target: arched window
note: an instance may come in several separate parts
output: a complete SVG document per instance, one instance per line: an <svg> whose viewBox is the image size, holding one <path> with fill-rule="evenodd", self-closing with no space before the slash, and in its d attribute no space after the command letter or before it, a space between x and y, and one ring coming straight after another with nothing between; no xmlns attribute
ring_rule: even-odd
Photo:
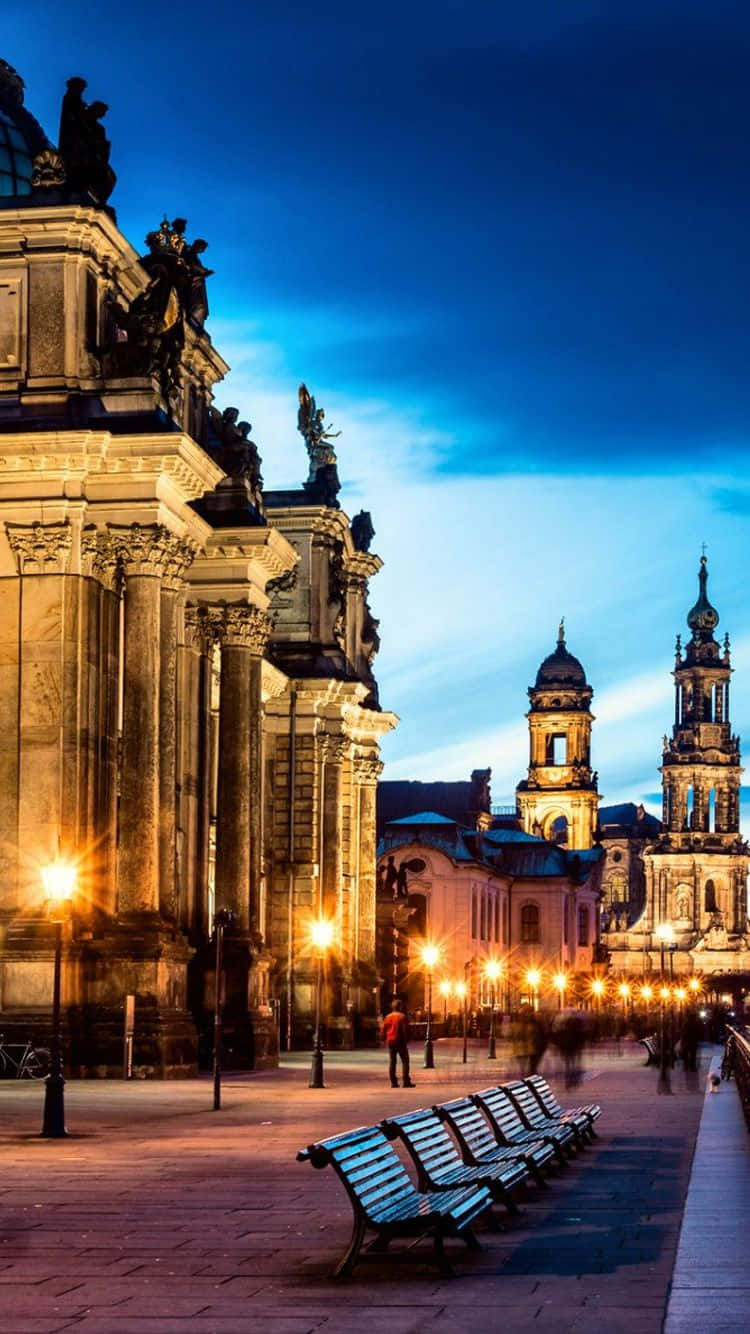
<svg viewBox="0 0 750 1334"><path fill-rule="evenodd" d="M540 937L540 910L537 904L533 903L522 904L521 913L521 942L526 943L539 943Z"/></svg>
<svg viewBox="0 0 750 1334"><path fill-rule="evenodd" d="M499 899L497 895L494 896L494 928L493 935L495 943L499 943L500 936L499 925Z"/></svg>
<svg viewBox="0 0 750 1334"><path fill-rule="evenodd" d="M481 896L481 911L480 934L480 939L485 940L487 935L486 928L486 893L483 889Z"/></svg>
<svg viewBox="0 0 750 1334"><path fill-rule="evenodd" d="M584 904L578 908L578 946L588 946L589 942L589 914L588 909Z"/></svg>
<svg viewBox="0 0 750 1334"><path fill-rule="evenodd" d="M508 904L507 899L503 899L502 906L502 941L505 946L509 943L508 936Z"/></svg>
<svg viewBox="0 0 750 1334"><path fill-rule="evenodd" d="M471 932L473 940L477 938L477 894L476 889L472 889L472 894Z"/></svg>
<svg viewBox="0 0 750 1334"><path fill-rule="evenodd" d="M561 845L567 845L568 841L568 822L566 816L562 815L553 820L550 826L549 831L547 836L549 841Z"/></svg>
<svg viewBox="0 0 750 1334"><path fill-rule="evenodd" d="M705 911L709 913L714 913L718 911L718 906L714 881L710 878L705 885Z"/></svg>

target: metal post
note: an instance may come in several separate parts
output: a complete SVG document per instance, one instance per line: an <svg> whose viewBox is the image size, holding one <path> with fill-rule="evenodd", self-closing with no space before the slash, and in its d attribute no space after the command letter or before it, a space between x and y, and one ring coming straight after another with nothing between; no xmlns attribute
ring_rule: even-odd
<svg viewBox="0 0 750 1334"><path fill-rule="evenodd" d="M62 945L62 921L58 919L55 923L55 947L53 989L53 1028L50 1070L45 1082L45 1095L41 1136L58 1138L67 1136L64 1107L64 1091L65 1081L63 1073L61 1023L61 967Z"/></svg>
<svg viewBox="0 0 750 1334"><path fill-rule="evenodd" d="M424 1068L429 1069L434 1069L434 1053L431 1026L432 1000L432 968L428 968L428 1004L426 1034L425 1047Z"/></svg>
<svg viewBox="0 0 750 1334"><path fill-rule="evenodd" d="M225 927L231 926L235 915L227 909L220 909L214 915L214 930L216 943L215 980L214 1037L213 1060L213 1110L221 1109L221 1089L223 1026L223 1009L222 994L223 972L223 939Z"/></svg>
<svg viewBox="0 0 750 1334"><path fill-rule="evenodd" d="M491 1007L490 1022L487 1059L496 1060L495 1018L495 1008L496 1002L495 983L494 978L491 983Z"/></svg>
<svg viewBox="0 0 750 1334"><path fill-rule="evenodd" d="M309 1085L310 1088L324 1088L324 1077L323 1054L321 1039L321 1004L322 982L323 952L321 948L317 960L315 1025L314 1044Z"/></svg>
<svg viewBox="0 0 750 1334"><path fill-rule="evenodd" d="M660 997L660 1019L659 1048L660 1052L659 1075L657 1090L658 1094L667 1095L672 1093L666 1043L665 1006L663 995L661 995L665 985L664 968L664 941L660 940L660 968L661 974Z"/></svg>

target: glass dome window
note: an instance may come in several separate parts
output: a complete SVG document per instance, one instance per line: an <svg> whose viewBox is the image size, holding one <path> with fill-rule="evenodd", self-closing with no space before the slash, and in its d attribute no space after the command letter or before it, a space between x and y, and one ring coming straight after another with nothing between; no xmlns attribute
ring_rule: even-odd
<svg viewBox="0 0 750 1334"><path fill-rule="evenodd" d="M0 196L27 195L31 193L32 159L26 139L8 114L0 109Z"/></svg>

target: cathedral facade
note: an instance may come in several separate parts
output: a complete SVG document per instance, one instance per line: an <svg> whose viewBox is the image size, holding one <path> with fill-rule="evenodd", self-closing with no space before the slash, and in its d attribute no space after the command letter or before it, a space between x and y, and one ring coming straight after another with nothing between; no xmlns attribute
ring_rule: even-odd
<svg viewBox="0 0 750 1334"><path fill-rule="evenodd" d="M125 998L135 997L134 1065L140 1074L174 1075L195 1069L199 1037L208 1040L215 990L212 935L215 910L230 910L224 982L228 1060L241 1066L275 1062L279 1042L307 1042L312 1025L314 963L307 929L321 913L334 923L335 959L329 1000L333 1035L344 1045L374 1029L375 897L375 804L380 738L397 720L380 708L372 667L379 641L368 598L370 578L380 569L369 514L350 521L341 509L334 440L312 395L300 386L297 421L310 464L305 481L288 491L264 490L258 452L236 408L216 409L213 391L229 369L208 335L206 241L188 241L185 219L163 220L139 254L120 231L108 201L114 182L100 104L84 102L85 81L69 79L56 146L25 107L22 79L0 61L0 1028L9 1039L48 1036L51 1019L55 915L42 884L43 867L61 858L76 869L76 889L63 921L62 1005L71 1071L104 1075L121 1071Z"/></svg>

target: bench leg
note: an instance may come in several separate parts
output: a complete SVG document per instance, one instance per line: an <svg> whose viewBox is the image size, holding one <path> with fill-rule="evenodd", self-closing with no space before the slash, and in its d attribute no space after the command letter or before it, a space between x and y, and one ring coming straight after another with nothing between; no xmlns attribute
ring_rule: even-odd
<svg viewBox="0 0 750 1334"><path fill-rule="evenodd" d="M367 1252L386 1252L392 1239L389 1235L380 1232L367 1247Z"/></svg>
<svg viewBox="0 0 750 1334"><path fill-rule="evenodd" d="M458 1234L465 1243L469 1249L480 1252L483 1248L478 1240L471 1227L465 1227Z"/></svg>
<svg viewBox="0 0 750 1334"><path fill-rule="evenodd" d="M445 1277L453 1277L455 1272L445 1254L444 1247L444 1238L442 1230L439 1226L435 1231L433 1245L433 1259L441 1275Z"/></svg>
<svg viewBox="0 0 750 1334"><path fill-rule="evenodd" d="M530 1160L526 1160L527 1165L534 1180L536 1185L543 1189L549 1189L549 1184L544 1177L542 1171L537 1164Z"/></svg>
<svg viewBox="0 0 750 1334"><path fill-rule="evenodd" d="M351 1241L346 1253L333 1272L331 1278L338 1278L350 1275L360 1251L366 1230L364 1218L356 1215L354 1223Z"/></svg>

